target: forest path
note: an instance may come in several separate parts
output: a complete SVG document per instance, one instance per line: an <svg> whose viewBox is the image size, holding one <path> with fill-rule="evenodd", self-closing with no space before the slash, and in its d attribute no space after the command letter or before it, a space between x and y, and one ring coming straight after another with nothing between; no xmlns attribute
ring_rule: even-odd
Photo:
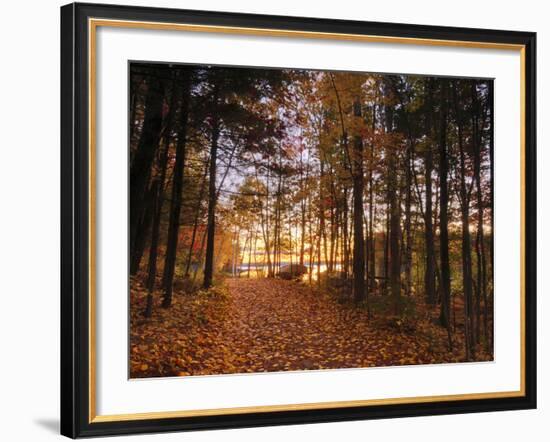
<svg viewBox="0 0 550 442"><path fill-rule="evenodd" d="M341 305L333 299L297 282L263 278L258 279L232 278L225 280L231 299L219 338L230 351L233 366L238 367L240 372L294 370L351 367L362 367L403 363L410 344L395 335L380 332L369 325L365 311ZM386 353L385 347L391 347L392 353Z"/></svg>
<svg viewBox="0 0 550 442"><path fill-rule="evenodd" d="M413 332L400 330L382 316L369 321L365 309L356 307L350 303L340 303L334 298L302 283L272 278L249 279L243 277L226 279L223 284L207 292L199 292L192 295L181 292L175 294L171 309L160 308L160 297L157 297L153 317L145 321L142 314L146 300L146 292L141 285L134 285L131 315L131 377L202 375L333 368L348 368L445 362L460 360L460 350L455 356L446 352L446 331L429 320L418 322Z"/></svg>

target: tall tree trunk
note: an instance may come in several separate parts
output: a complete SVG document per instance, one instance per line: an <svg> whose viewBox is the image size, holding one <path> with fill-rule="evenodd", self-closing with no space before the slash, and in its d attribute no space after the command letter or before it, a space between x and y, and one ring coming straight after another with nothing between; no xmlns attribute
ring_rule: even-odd
<svg viewBox="0 0 550 442"><path fill-rule="evenodd" d="M153 206L154 218L152 229L151 245L149 251L148 276L146 286L148 292L147 297L146 308L144 314L145 317L151 317L153 304L153 295L155 284L157 260L158 244L160 217L160 207L161 201L159 193L160 184L160 180L156 179L153 184L152 187L155 194L155 201Z"/></svg>
<svg viewBox="0 0 550 442"><path fill-rule="evenodd" d="M325 219L324 183L325 177L325 171L324 173L325 162L321 153L320 154L320 168L319 191L319 208L320 236L323 241L318 243L320 248L323 243L324 245L324 249L325 261L327 256L327 244L326 240ZM321 259L321 254L319 249L319 262Z"/></svg>
<svg viewBox="0 0 550 442"><path fill-rule="evenodd" d="M343 239L342 243L343 247L343 270L342 274L345 279L347 279L349 275L349 249L348 242L349 244L348 232L349 234L348 225L348 212L349 214L348 205L348 192L347 188L344 188L343 196L344 200L343 205L343 223L342 227L343 231Z"/></svg>
<svg viewBox="0 0 550 442"><path fill-rule="evenodd" d="M386 205L386 214L384 236L384 279L383 288L384 294L388 294L389 283L390 273L390 227L390 207L388 202ZM387 194L389 200L389 191Z"/></svg>
<svg viewBox="0 0 550 442"><path fill-rule="evenodd" d="M130 169L130 185L132 190L129 197L130 201L130 256L134 256L137 236L140 234L146 234L139 227L143 220L143 215L145 210L147 190L149 183L153 161L160 140L162 123L162 109L164 88L162 82L154 78L150 78L148 86L145 107L145 111L143 126L138 144Z"/></svg>
<svg viewBox="0 0 550 442"><path fill-rule="evenodd" d="M335 203L336 199L335 197L334 174L334 170L332 166L330 168L330 208L330 239L329 262L328 260L327 270L330 275L334 270L335 248L336 232L335 228L336 226L336 207Z"/></svg>
<svg viewBox="0 0 550 442"><path fill-rule="evenodd" d="M307 201L308 211L308 227L309 249L308 257L309 263L309 272L308 281L311 288L312 284L313 274L314 268L313 270L314 264L314 252L313 245L314 247L313 234L313 226L314 220L312 214L312 204L311 197L308 193Z"/></svg>
<svg viewBox="0 0 550 442"><path fill-rule="evenodd" d="M489 182L491 183L490 188L490 217L491 235L489 235L490 276L487 276L488 280L492 281L491 287L494 286L494 204L494 131L494 80L490 80L488 87L488 108L490 109L489 122L489 141L490 175ZM491 325L488 338L488 347L493 348L494 333L494 329ZM489 291L488 289L486 304L489 305L489 303L493 304L493 287ZM491 309L487 308L487 310L494 311Z"/></svg>
<svg viewBox="0 0 550 442"><path fill-rule="evenodd" d="M397 185L394 172L390 172L390 230L389 245L390 267L390 287L393 300L394 312L396 314L400 314L401 310L401 280L400 276L401 264L400 246L399 242L400 232L400 212L397 197ZM392 159L392 164L394 160Z"/></svg>
<svg viewBox="0 0 550 442"><path fill-rule="evenodd" d="M171 132L169 129L165 134L164 148L159 159L161 169L159 175L153 183L153 190L155 197L155 203L153 207L154 215L149 253L148 271L147 288L148 292L147 301L145 312L145 316L149 318L152 314L153 296L157 271L157 266L158 246L160 231L160 224L164 199L164 186L168 162L168 153L170 146Z"/></svg>
<svg viewBox="0 0 550 442"><path fill-rule="evenodd" d="M207 236L207 232L204 228L201 237L199 255L197 260L197 264L194 270L192 279L193 285L196 281L198 273L203 261L204 252L206 241Z"/></svg>
<svg viewBox="0 0 550 442"><path fill-rule="evenodd" d="M147 234L155 215L152 208L157 198L157 192L153 191L151 186L147 192L146 205L144 212L134 239L133 251L130 256L130 274L135 275L139 270L145 247ZM159 141L162 145L159 144L159 158L158 163L163 171L162 174L166 175L166 162L173 129L174 118L176 111L178 95L176 88L176 82L173 80L170 98L169 109L165 119L164 127L161 129L162 137ZM162 178L159 191L163 192L165 178Z"/></svg>
<svg viewBox="0 0 550 442"><path fill-rule="evenodd" d="M253 252L255 257L256 249L256 245L257 237L256 230L252 231L254 232L250 232L251 238L249 248L248 261L247 278L250 278L250 275L251 259ZM257 275L257 266L255 266L256 272Z"/></svg>
<svg viewBox="0 0 550 442"><path fill-rule="evenodd" d="M154 215L154 207L156 195L152 185L146 190L146 193L144 199L144 206L134 239L133 249L130 255L130 275L134 275L139 271L147 240L153 219Z"/></svg>
<svg viewBox="0 0 550 442"><path fill-rule="evenodd" d="M448 84L444 80L441 87L441 100L439 138L439 173L440 193L439 197L440 205L440 220L439 224L440 236L440 252L441 274L440 286L441 296L441 303L440 322L447 329L449 349L452 350L451 323L450 309L451 305L450 270L449 255L448 220L448 174L449 162L447 148L447 114Z"/></svg>
<svg viewBox="0 0 550 442"><path fill-rule="evenodd" d="M365 294L365 257L363 227L363 192L364 188L363 167L363 141L360 135L354 136L353 163L353 206L354 210L353 217L353 233L354 237L353 254L353 296L356 303L363 301ZM354 110L354 116L360 119L362 115L360 98L356 98L353 106Z"/></svg>
<svg viewBox="0 0 550 442"><path fill-rule="evenodd" d="M178 135L176 146L176 156L172 181L172 196L170 206L170 210L166 252L163 277L163 284L164 294L162 306L165 308L171 307L172 297L172 289L175 270L176 259L178 242L183 181L184 175L186 150L190 89L190 75L189 71L182 71L182 93Z"/></svg>
<svg viewBox="0 0 550 442"><path fill-rule="evenodd" d="M482 187L481 179L482 143L481 128L479 123L480 117L480 108L477 93L476 85L472 81L472 118L474 149L474 176L476 184L477 210L477 228L476 243L477 271L476 304L476 343L480 343L481 327L481 322L480 318L481 312L481 299L483 299L483 328L486 347L488 343L488 329L487 288L486 263L484 240L484 213Z"/></svg>
<svg viewBox="0 0 550 442"><path fill-rule="evenodd" d="M405 259L405 294L409 297L412 293L412 242L411 219L412 186L412 164L414 153L414 141L410 135L409 145L407 151L406 165L405 200L405 220L404 224L405 234L405 240L406 240L404 257Z"/></svg>
<svg viewBox="0 0 550 442"><path fill-rule="evenodd" d="M301 200L300 204L301 210L301 225L300 251L299 262L300 266L304 265L305 242L306 230L306 196L305 186L308 180L309 170L309 160L306 170L305 182L304 183L303 170L303 157L302 159L303 152L300 152L300 184Z"/></svg>
<svg viewBox="0 0 550 442"><path fill-rule="evenodd" d="M368 261L369 265L369 269L368 273L369 277L369 291L374 292L376 285L376 249L374 233L374 153L374 139L370 144L369 167L369 235L368 239L369 243L369 256ZM372 116L372 133L374 138L376 126L376 105L373 105Z"/></svg>
<svg viewBox="0 0 550 442"><path fill-rule="evenodd" d="M400 205L398 201L398 188L396 172L397 168L397 153L394 146L389 146L386 152L388 160L388 192L389 214L389 232L390 284L390 288L393 304L394 313L397 315L401 313L401 259L399 239L401 235L400 228ZM393 130L393 110L390 106L386 106L385 111L385 118L386 132L390 134Z"/></svg>
<svg viewBox="0 0 550 442"><path fill-rule="evenodd" d="M462 266L463 280L464 302L464 316L465 314L464 325L466 355L467 361L475 356L475 349L473 336L474 328L473 320L472 291L472 277L471 254L471 239L469 229L469 198L466 193L464 165L464 155L462 147L460 154L461 160L461 179L460 192L463 199L461 210L462 232Z"/></svg>
<svg viewBox="0 0 550 442"><path fill-rule="evenodd" d="M409 296L412 292L412 243L411 220L412 188L412 174L415 146L415 139L414 132L411 126L409 111L407 104L397 84L392 81L393 90L401 106L401 111L407 131L407 146L404 164L405 176L405 184L404 189L405 195L405 209L404 234L401 239L404 245L403 250L405 281L404 286L405 294ZM399 188L403 188L402 184Z"/></svg>
<svg viewBox="0 0 550 442"><path fill-rule="evenodd" d="M204 174L202 178L199 192L199 196L196 207L195 212L192 235L189 248L185 270L184 274L185 278L188 278L192 259L194 246L196 241L196 237L198 228L199 219L205 191L206 187L206 179L208 172L208 165L205 166Z"/></svg>
<svg viewBox="0 0 550 442"><path fill-rule="evenodd" d="M203 288L207 289L211 287L213 278L214 251L215 231L215 215L217 200L216 184L217 170L217 155L220 130L220 122L214 109L211 136L210 162L209 175L209 193L208 204L207 227L207 235L206 254L203 285ZM215 102L219 99L215 95ZM216 110L217 105L213 106Z"/></svg>
<svg viewBox="0 0 550 442"><path fill-rule="evenodd" d="M265 215L264 214L264 210L263 203L260 199L260 224L264 245L264 262L267 257L267 265L268 269L267 273L267 277L273 277L274 275L271 259L271 254L269 222L269 209L270 187L269 185L270 181L270 163L268 158L266 169L267 173L266 176ZM259 180L258 167L255 167L254 170L257 182Z"/></svg>
<svg viewBox="0 0 550 442"><path fill-rule="evenodd" d="M317 238L317 285L319 289L321 285L321 223L319 220L319 224Z"/></svg>
<svg viewBox="0 0 550 442"><path fill-rule="evenodd" d="M465 343L466 359L469 360L475 356L475 351L474 334L475 328L473 323L472 286L471 238L470 235L469 209L470 201L470 191L466 185L466 173L465 155L463 143L463 128L462 113L460 107L456 84L453 88L455 109L457 122L460 168L460 185L461 207L462 235L462 269L463 281L464 303L464 323Z"/></svg>
<svg viewBox="0 0 550 442"><path fill-rule="evenodd" d="M281 245L282 247L281 234L283 229L281 215L282 217L282 176L283 174L282 169L282 165L281 144L279 141L278 150L279 154L278 163L278 171L279 175L278 177L277 186L275 220L275 231L274 231L276 242L276 247L274 248L277 273L280 273L281 269Z"/></svg>
<svg viewBox="0 0 550 442"><path fill-rule="evenodd" d="M300 242L299 257L299 265L302 266L304 265L305 242L306 225L305 202L302 202L301 205L301 224L300 222L301 230Z"/></svg>
<svg viewBox="0 0 550 442"><path fill-rule="evenodd" d="M424 276L424 283L426 294L426 300L428 304L435 305L437 301L436 290L436 273L435 269L436 265L434 231L432 219L433 215L432 204L432 184L433 156L431 146L428 146L425 154L425 175L426 197L426 206L424 219L425 231L425 240L426 260Z"/></svg>
<svg viewBox="0 0 550 442"><path fill-rule="evenodd" d="M426 147L424 157L425 173L424 171L426 191L424 219L425 233L425 248L426 256L424 278L424 283L426 295L426 302L430 305L435 305L437 301L435 268L436 264L435 251L434 230L433 226L432 193L433 152L430 144ZM433 87L432 80L428 79L428 94L427 103L428 101L427 111L433 115ZM426 133L429 137L432 131L432 116L427 114L425 122L426 128Z"/></svg>

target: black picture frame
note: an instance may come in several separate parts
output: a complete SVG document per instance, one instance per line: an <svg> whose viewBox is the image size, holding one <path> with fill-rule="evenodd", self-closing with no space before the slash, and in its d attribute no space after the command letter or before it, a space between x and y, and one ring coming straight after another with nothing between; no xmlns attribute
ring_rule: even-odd
<svg viewBox="0 0 550 442"><path fill-rule="evenodd" d="M230 428L448 414L536 408L536 129L536 33L524 32L321 19L184 10L173 9L72 3L61 8L61 433L70 438L138 433ZM188 417L174 417L96 422L90 420L90 376L88 368L90 361L89 261L90 247L88 233L90 224L89 201L90 197L88 144L89 134L88 64L89 60L89 18L239 27L244 28L288 30L305 32L343 34L518 45L523 46L525 91L524 120L524 235L524 289L525 295L524 396L345 407Z"/></svg>

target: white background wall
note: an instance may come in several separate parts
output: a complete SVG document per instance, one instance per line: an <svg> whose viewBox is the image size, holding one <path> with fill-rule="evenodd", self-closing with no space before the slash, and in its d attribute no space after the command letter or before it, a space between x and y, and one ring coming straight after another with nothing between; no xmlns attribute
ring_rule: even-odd
<svg viewBox="0 0 550 442"><path fill-rule="evenodd" d="M57 0L27 1L3 3L0 30L0 386L0 439L8 441L40 441L58 439L59 380L59 28L59 6L64 3ZM281 0L265 2L246 0L119 1L128 4L288 15L534 31L538 32L538 102L539 238L538 242L539 300L539 410L326 424L129 437L124 440L248 441L367 440L450 441L479 440L510 441L528 439L542 442L550 437L550 386L546 374L550 353L550 327L541 316L550 303L544 297L544 257L549 253L550 244L544 232L544 220L550 219L550 212L543 200L544 189L550 187L550 174L543 176L545 157L550 154L542 148L548 140L543 125L547 113L544 105L550 98L545 79L549 74L547 54L550 47L549 14L542 1L524 0L520 2L465 0L451 2L420 0L394 0L390 2L346 0L330 1Z"/></svg>

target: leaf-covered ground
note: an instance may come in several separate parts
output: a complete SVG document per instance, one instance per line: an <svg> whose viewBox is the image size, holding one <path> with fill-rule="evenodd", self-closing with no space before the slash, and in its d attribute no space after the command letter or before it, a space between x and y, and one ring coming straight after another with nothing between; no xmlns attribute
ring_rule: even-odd
<svg viewBox="0 0 550 442"><path fill-rule="evenodd" d="M256 279L236 278L226 280L224 286L191 294L174 292L174 301L171 309L162 309L157 295L153 317L147 320L143 316L146 292L136 280L132 281L131 299L130 362L131 377L178 376L316 369L405 365L464 361L464 351L460 333L455 333L454 352L448 352L446 330L436 324L437 310L417 309L415 319L405 321L381 315L368 320L366 309L339 302L335 298L297 282L274 279ZM492 355L479 351L476 360L490 360Z"/></svg>

